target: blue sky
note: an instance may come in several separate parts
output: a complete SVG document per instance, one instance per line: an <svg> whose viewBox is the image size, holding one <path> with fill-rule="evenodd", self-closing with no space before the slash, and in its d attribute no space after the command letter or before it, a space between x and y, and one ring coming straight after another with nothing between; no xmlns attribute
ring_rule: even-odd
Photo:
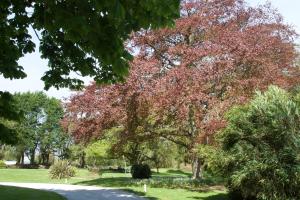
<svg viewBox="0 0 300 200"><path fill-rule="evenodd" d="M10 80L4 79L0 74L0 91L20 92L33 91L39 91L43 90L44 84L40 79L43 75L47 68L47 61L41 59L39 54L37 50L37 52L30 54L26 55L24 58L20 59L19 63L23 66L25 71L27 74L27 78L20 80ZM284 18L285 22L293 26L296 31L300 34L300 0L270 0L273 7L277 8ZM50 96L61 98L67 97L72 93L67 89L62 89L58 90L51 88L50 90L45 92ZM261 4L268 1L264 0L246 0L250 5L254 5ZM34 35L33 33L33 38L37 41ZM89 79L85 79L88 84Z"/></svg>

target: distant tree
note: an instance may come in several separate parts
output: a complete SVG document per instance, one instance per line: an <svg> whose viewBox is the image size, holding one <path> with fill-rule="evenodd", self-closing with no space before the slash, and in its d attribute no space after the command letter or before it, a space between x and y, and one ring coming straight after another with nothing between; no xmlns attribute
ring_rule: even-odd
<svg viewBox="0 0 300 200"><path fill-rule="evenodd" d="M74 165L80 168L84 168L86 164L86 154L85 150L86 146L82 144L74 144L69 147L70 154L69 159L70 160L72 161L72 165Z"/></svg>
<svg viewBox="0 0 300 200"><path fill-rule="evenodd" d="M216 172L222 175L227 181L227 185L234 199L258 199L279 200L284 199L291 200L299 198L300 184L300 162L299 158L300 148L300 95L292 96L280 88L272 86L264 93L257 93L255 97L249 104L231 109L226 116L228 123L227 127L218 134L218 140L219 148L208 153L208 165Z"/></svg>
<svg viewBox="0 0 300 200"><path fill-rule="evenodd" d="M67 142L67 135L63 133L63 131L60 125L60 121L63 116L63 112L62 107L59 100L52 98L48 98L44 93L40 92L32 93L29 92L25 93L19 93L14 95L14 99L16 102L16 107L23 112L24 116L16 126L16 131L18 132L18 136L19 140L16 148L20 151L20 155L23 155L25 152L29 156L31 164L34 164L37 150L39 150L41 157L41 164L48 164L49 160L49 155L55 151Z"/></svg>
<svg viewBox="0 0 300 200"><path fill-rule="evenodd" d="M39 145L39 151L41 160L40 164L49 164L49 157L51 153L57 154L59 156L64 153L63 152L68 146L70 138L63 130L60 124L60 120L61 120L64 114L64 112L61 103L58 99L48 97L46 101L44 103L43 108L46 116L46 120L44 122L41 127L42 135Z"/></svg>
<svg viewBox="0 0 300 200"><path fill-rule="evenodd" d="M42 93L28 93L30 92L22 94L20 93L15 95L14 98L16 102L17 107L24 113L24 118L20 122L17 128L19 136L19 144L23 144L24 149L23 152L27 154L30 160L30 163L33 164L35 163L36 150L37 150L40 140L42 132L42 126L41 126L44 122L46 118L45 113L43 107L44 102L46 102L46 96Z"/></svg>
<svg viewBox="0 0 300 200"><path fill-rule="evenodd" d="M92 143L86 147L85 151L86 157L86 161L88 165L95 167L100 167L109 166L111 163L112 157L109 153L109 150L111 145L110 141L102 140L100 140Z"/></svg>
<svg viewBox="0 0 300 200"><path fill-rule="evenodd" d="M146 162L147 164L148 162L151 167L156 168L157 173L159 173L159 168L168 168L173 167L173 163L175 160L176 154L178 153L178 149L176 145L172 142L163 138L159 137L157 138L147 142L146 145L145 152Z"/></svg>

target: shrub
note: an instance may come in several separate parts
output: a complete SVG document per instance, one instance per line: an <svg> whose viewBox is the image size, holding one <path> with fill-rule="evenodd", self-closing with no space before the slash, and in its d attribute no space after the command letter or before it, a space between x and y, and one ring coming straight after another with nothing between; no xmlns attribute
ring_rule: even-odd
<svg viewBox="0 0 300 200"><path fill-rule="evenodd" d="M0 160L0 170L2 168L6 168L7 167L4 161L2 160Z"/></svg>
<svg viewBox="0 0 300 200"><path fill-rule="evenodd" d="M137 179L147 179L151 178L151 170L149 166L150 165L144 164L136 164L132 166L131 169L132 178Z"/></svg>
<svg viewBox="0 0 300 200"><path fill-rule="evenodd" d="M279 200L292 200L299 199L300 193L300 160L298 156L300 151L300 102L298 97L294 98L283 90L276 87L270 87L268 91L263 94L259 92L252 101L248 105L234 108L227 115L228 126L217 136L221 147L208 155L213 155L207 164L216 172L220 173L227 181L227 185L231 195L236 200L240 199Z"/></svg>
<svg viewBox="0 0 300 200"><path fill-rule="evenodd" d="M7 160L8 161L12 160L16 160L17 156L16 153L17 155L16 151L17 152L15 147L8 145L2 145L2 149L1 149L3 156L3 160Z"/></svg>
<svg viewBox="0 0 300 200"><path fill-rule="evenodd" d="M51 178L54 179L60 179L74 177L76 174L76 168L70 165L70 163L66 160L60 160L56 162L50 167L49 173Z"/></svg>

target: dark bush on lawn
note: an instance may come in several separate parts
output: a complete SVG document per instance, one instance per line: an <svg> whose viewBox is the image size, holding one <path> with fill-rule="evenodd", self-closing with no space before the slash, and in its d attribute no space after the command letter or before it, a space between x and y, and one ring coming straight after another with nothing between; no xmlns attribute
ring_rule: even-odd
<svg viewBox="0 0 300 200"><path fill-rule="evenodd" d="M132 178L137 179L147 179L151 178L151 170L149 166L150 165L144 164L136 164L131 167L131 170Z"/></svg>

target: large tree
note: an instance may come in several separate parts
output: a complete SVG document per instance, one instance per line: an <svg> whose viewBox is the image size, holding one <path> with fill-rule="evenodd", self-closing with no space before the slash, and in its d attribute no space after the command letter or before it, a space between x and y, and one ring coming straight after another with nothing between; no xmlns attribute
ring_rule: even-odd
<svg viewBox="0 0 300 200"><path fill-rule="evenodd" d="M293 30L282 22L282 17L268 5L256 8L248 7L244 1L232 0L213 0L211 1L188 1L182 5L182 17L176 21L176 27L172 29L166 28L158 30L138 32L133 42L140 50L138 59L142 61L146 67L159 69L156 73L148 76L156 83L154 88L149 92L155 91L155 99L154 103L158 113L162 113L162 118L166 115L170 116L180 125L181 129L178 133L190 138L188 148L193 149L196 144L203 143L211 143L213 132L224 124L223 113L232 105L246 102L256 89L264 89L270 84L276 84L286 87L290 87L297 78L294 73L296 69L293 64L295 57L295 51L293 41L295 34ZM199 172L199 159L194 157L194 172ZM199 173L194 173L195 178Z"/></svg>
<svg viewBox="0 0 300 200"><path fill-rule="evenodd" d="M202 1L184 1L181 10L182 17L177 20L174 28L166 28L158 30L146 30L137 32L131 40L131 44L138 53L135 59L131 64L131 71L126 83L109 86L102 86L90 85L85 91L74 96L68 105L68 120L72 121L74 133L78 139L87 139L101 136L104 129L123 122L141 122L138 112L126 112L134 104L137 111L147 111L147 115L142 117L155 116L150 130L144 133L157 134L181 145L189 151L194 164L194 178L199 177L201 162L193 150L197 144L202 143L208 144L212 142L212 134L220 127L224 126L223 113L233 105L246 102L256 89L264 89L270 84L276 84L286 87L291 87L297 78L294 73L297 69L293 64L295 57L295 51L293 43L294 31L284 24L280 15L267 5L258 8L248 7L244 1L232 0L222 0ZM134 130L149 129L148 124L133 123L133 126L126 126ZM145 104L149 110L138 108Z"/></svg>

